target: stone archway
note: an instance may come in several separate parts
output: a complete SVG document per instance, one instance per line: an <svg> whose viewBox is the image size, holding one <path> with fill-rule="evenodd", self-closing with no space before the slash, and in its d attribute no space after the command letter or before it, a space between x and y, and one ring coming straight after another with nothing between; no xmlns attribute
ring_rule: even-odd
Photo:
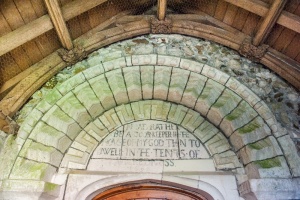
<svg viewBox="0 0 300 200"><path fill-rule="evenodd" d="M19 132L17 140L17 153L11 162L10 168L3 175L7 177L4 183L9 185L15 181L22 183L29 178L40 192L53 192L57 187L52 181L58 170L62 172L72 169L85 169L93 151L106 135L119 127L131 122L142 120L159 120L173 123L182 126L198 137L207 147L213 157L218 170L230 170L241 175L248 175L239 179L239 184L249 184L247 179L272 178L288 178L299 173L297 166L293 166L294 162L290 162L289 150L285 148L273 114L265 104L245 86L241 84L234 78L210 66L179 57L153 54L149 55L136 55L124 57L101 63L96 56L86 61L95 65L78 74L53 90L44 100L38 104L23 124ZM251 192L245 189L242 194Z"/></svg>
<svg viewBox="0 0 300 200"><path fill-rule="evenodd" d="M152 180L149 182L149 179L146 183L138 182L139 183L131 182L129 183L109 188L105 188L98 192L98 194L91 199L95 200L99 200L103 199L114 200L133 199L131 200L146 199L165 200L170 199L193 200L212 200L213 198L211 195L203 191L194 189L183 185L167 183L163 184L154 183L158 181Z"/></svg>

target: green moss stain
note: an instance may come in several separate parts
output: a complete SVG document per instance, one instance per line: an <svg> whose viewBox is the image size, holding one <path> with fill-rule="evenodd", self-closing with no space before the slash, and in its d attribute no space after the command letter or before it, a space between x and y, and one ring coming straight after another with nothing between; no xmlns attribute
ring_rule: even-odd
<svg viewBox="0 0 300 200"><path fill-rule="evenodd" d="M228 121L232 121L238 118L243 115L246 111L246 109L247 103L243 101L241 104L228 115L224 118L228 120Z"/></svg>
<svg viewBox="0 0 300 200"><path fill-rule="evenodd" d="M254 163L258 165L262 168L269 169L267 168L280 167L281 165L281 163L279 159L277 158L270 158L272 159L268 159L260 161L255 161Z"/></svg>
<svg viewBox="0 0 300 200"><path fill-rule="evenodd" d="M58 185L51 183L46 183L44 187L45 191L48 192L55 190L58 186Z"/></svg>
<svg viewBox="0 0 300 200"><path fill-rule="evenodd" d="M253 143L249 144L248 143L248 147L252 148L250 149L260 150L267 147L271 146L270 141L267 139L263 140Z"/></svg>
<svg viewBox="0 0 300 200"><path fill-rule="evenodd" d="M239 133L241 134L245 134L250 133L261 127L261 126L258 122L254 121L245 126L239 129L238 130Z"/></svg>

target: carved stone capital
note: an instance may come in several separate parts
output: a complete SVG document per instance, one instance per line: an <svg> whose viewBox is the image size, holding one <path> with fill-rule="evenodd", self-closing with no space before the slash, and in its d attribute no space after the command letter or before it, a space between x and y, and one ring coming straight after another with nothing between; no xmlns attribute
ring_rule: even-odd
<svg viewBox="0 0 300 200"><path fill-rule="evenodd" d="M172 28L172 20L167 18L164 19L166 20L159 20L155 18L151 18L151 22L150 20L151 26L151 33L158 34L169 34L173 31L171 30Z"/></svg>
<svg viewBox="0 0 300 200"><path fill-rule="evenodd" d="M58 50L58 53L63 60L68 64L71 65L76 63L82 60L87 57L87 55L86 51L82 48L77 46L70 50L62 49Z"/></svg>
<svg viewBox="0 0 300 200"><path fill-rule="evenodd" d="M247 58L248 58L253 61L258 62L259 62L262 57L263 57L267 50L269 46L269 45L254 46L251 41L252 40L248 38L244 40L239 49L239 53Z"/></svg>

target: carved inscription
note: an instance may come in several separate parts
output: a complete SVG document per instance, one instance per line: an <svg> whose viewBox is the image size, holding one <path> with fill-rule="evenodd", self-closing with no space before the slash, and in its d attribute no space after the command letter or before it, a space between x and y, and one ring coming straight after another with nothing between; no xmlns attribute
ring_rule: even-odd
<svg viewBox="0 0 300 200"><path fill-rule="evenodd" d="M149 160L165 160L188 159L208 158L209 156L200 141L193 136L193 135L182 128L170 123L161 122L148 120L149 121L138 122L132 123L119 128L107 136L101 144L97 148L92 158L105 159L103 158L118 159Z"/></svg>

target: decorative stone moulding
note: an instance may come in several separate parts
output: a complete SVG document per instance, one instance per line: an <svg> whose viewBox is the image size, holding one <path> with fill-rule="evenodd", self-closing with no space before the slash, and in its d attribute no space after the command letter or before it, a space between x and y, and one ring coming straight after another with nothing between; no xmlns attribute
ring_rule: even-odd
<svg viewBox="0 0 300 200"><path fill-rule="evenodd" d="M168 18L166 18L163 20L159 20L156 18L151 18L150 21L151 29L151 33L156 34L170 34L172 31L172 20Z"/></svg>
<svg viewBox="0 0 300 200"><path fill-rule="evenodd" d="M242 42L242 44L240 46L239 50L238 50L240 54L253 61L258 62L259 62L262 57L264 56L267 51L267 50L269 47L269 45L266 45L264 44L260 46L254 46L251 41L251 39L247 38Z"/></svg>
<svg viewBox="0 0 300 200"><path fill-rule="evenodd" d="M62 192L67 180L57 178L72 171L94 169L95 165L90 162L97 147L108 137L116 131L138 121L153 120L174 124L179 129L183 128L199 140L208 153L209 159L213 159L214 167L217 172L234 172L239 185L249 180L264 179L289 179L300 176L300 162L290 138L281 133L274 115L265 103L248 88L234 78L223 72L206 64L184 58L150 53L146 55L139 55L121 56L104 62L98 53L83 62L91 64L90 68L80 72L56 87L42 99L23 122L16 139L11 147L13 153L0 164L2 171L0 183L4 183L16 180L22 180L16 186L25 185L26 180L55 184L54 192L60 184ZM241 194L245 197L256 190L250 181ZM36 187L38 192L43 191L48 192L44 183ZM13 193L8 184L1 184L1 189ZM169 29L169 25L158 26L158 31L165 31ZM153 176L161 179L165 177L161 172ZM172 182L178 177L171 177L168 181ZM194 185L199 185L199 179ZM269 192L268 187L262 187ZM58 193L52 194L57 197Z"/></svg>

